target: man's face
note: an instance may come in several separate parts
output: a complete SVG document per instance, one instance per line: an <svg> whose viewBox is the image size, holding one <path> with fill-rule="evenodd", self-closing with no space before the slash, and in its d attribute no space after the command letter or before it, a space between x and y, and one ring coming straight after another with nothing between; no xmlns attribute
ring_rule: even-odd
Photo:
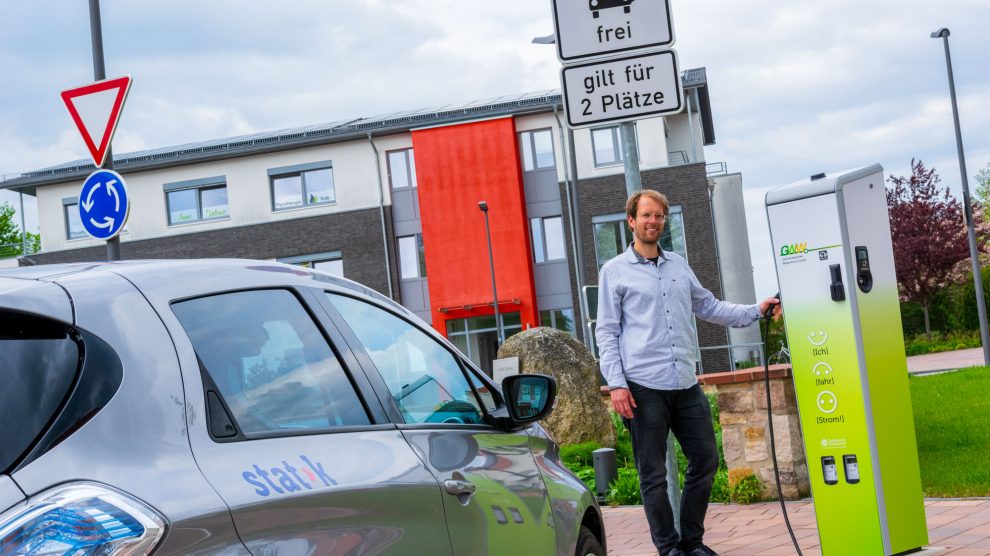
<svg viewBox="0 0 990 556"><path fill-rule="evenodd" d="M666 219L666 215L662 205L654 199L643 196L638 200L636 217L627 217L628 224L632 229L637 240L642 243L651 244L657 243L661 237Z"/></svg>

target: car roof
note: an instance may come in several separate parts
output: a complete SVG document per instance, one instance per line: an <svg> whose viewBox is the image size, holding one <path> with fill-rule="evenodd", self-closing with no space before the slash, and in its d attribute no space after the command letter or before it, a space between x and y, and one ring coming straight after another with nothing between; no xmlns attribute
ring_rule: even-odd
<svg viewBox="0 0 990 556"><path fill-rule="evenodd" d="M144 260L43 265L0 270L0 279L7 278L48 282L59 282L69 280L73 282L106 280L105 273L110 272L128 280L153 302L157 301L167 303L173 300L224 291L255 288L285 286L320 287L348 291L373 298L395 308L401 307L387 297L372 289L347 279L316 270L277 262L239 259L183 259L179 260Z"/></svg>

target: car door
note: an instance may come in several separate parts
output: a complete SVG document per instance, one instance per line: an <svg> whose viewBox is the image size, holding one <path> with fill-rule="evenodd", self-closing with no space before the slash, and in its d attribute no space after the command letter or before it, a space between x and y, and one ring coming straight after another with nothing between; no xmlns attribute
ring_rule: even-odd
<svg viewBox="0 0 990 556"><path fill-rule="evenodd" d="M204 400L206 419L190 417L190 437L194 454L204 474L229 507L239 536L252 554L388 555L451 554L438 483L393 424L388 423L375 396L368 396L368 380L336 330L308 306L303 289L272 288L220 293L172 302L166 324L171 327L189 394Z"/></svg>
<svg viewBox="0 0 990 556"><path fill-rule="evenodd" d="M328 310L355 351L362 350L361 364L375 371L368 374L388 412L397 423L402 434L441 484L447 524L454 555L508 554L556 554L556 545L553 519L546 489L530 448L530 439L525 431L510 433L501 431L488 424L487 414L500 408L499 394L457 356L452 348L409 319L368 300L327 291Z"/></svg>

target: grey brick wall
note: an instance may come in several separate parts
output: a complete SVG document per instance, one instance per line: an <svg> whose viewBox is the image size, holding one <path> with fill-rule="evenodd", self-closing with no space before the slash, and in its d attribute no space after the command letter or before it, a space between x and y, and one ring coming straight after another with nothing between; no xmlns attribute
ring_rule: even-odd
<svg viewBox="0 0 990 556"><path fill-rule="evenodd" d="M378 208L362 210L177 235L144 240L121 242L121 259L152 259L227 258L268 259L307 255L335 251L341 251L345 276L388 295L380 214ZM80 249L41 253L20 260L20 264L42 264L106 260L106 247L100 246ZM385 214L392 271L393 290L398 297L398 280L395 263L390 207L385 207Z"/></svg>
<svg viewBox="0 0 990 556"><path fill-rule="evenodd" d="M671 205L681 205L684 222L688 261L702 285L721 299L720 279L705 164L698 163L644 171L642 175L643 188L656 190L666 195ZM598 277L593 236L592 217L607 214L623 213L626 199L625 179L623 173L610 176L580 180L578 186L581 233L583 237L577 244L582 251L586 284L597 285ZM728 344L728 335L725 328L698 320L699 345L703 347ZM704 368L707 373L731 370L728 353L719 351L702 351ZM565 209L565 230L568 235L568 256L573 257L570 239L570 211ZM572 271L572 287L575 311L579 306L576 279ZM563 197L564 185L560 184Z"/></svg>

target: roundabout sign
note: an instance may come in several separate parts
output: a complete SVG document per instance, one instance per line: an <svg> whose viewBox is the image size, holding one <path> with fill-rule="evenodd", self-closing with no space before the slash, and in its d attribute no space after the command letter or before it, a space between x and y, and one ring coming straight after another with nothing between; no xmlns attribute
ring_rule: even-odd
<svg viewBox="0 0 990 556"><path fill-rule="evenodd" d="M126 223L129 213L129 198L124 180L119 174L111 170L100 169L90 174L80 190L78 207L81 221L84 228L89 235L96 239L105 240L115 237Z"/></svg>

